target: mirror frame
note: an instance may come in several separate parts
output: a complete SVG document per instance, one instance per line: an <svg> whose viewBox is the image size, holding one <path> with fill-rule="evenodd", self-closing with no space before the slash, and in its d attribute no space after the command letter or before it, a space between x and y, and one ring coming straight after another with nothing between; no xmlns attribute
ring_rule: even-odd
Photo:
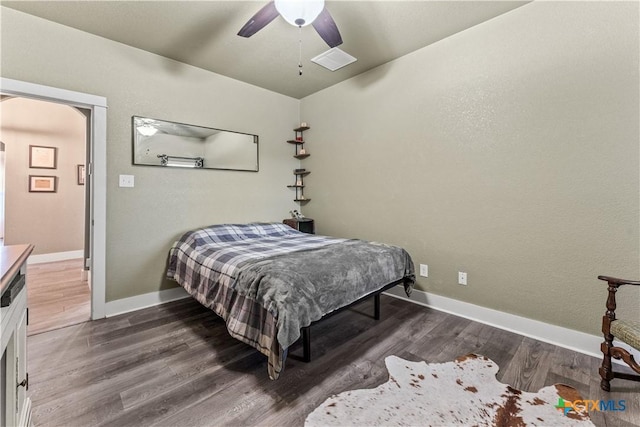
<svg viewBox="0 0 640 427"><path fill-rule="evenodd" d="M136 119L149 120L171 124L202 129L233 133L236 134L251 136L256 147L256 160L255 169L240 169L232 168L197 166L202 163L204 159L200 157L194 158L188 158L194 161L194 166L188 168L192 169L213 170L221 170L245 172L259 172L259 136L255 134L197 125L153 118L133 115L131 119L132 139L132 165L137 166L166 167L179 167L166 164L166 157L177 159L188 159L184 157L165 155L163 159L159 154L160 159L159 164L140 163L136 162L136 149L138 142L138 138L136 130Z"/></svg>

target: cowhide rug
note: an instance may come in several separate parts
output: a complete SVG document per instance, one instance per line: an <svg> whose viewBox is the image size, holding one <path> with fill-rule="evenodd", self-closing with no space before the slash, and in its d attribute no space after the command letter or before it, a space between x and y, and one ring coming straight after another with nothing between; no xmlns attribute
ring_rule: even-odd
<svg viewBox="0 0 640 427"><path fill-rule="evenodd" d="M390 380L376 388L348 391L331 397L306 417L305 426L350 425L384 426L393 425L426 426L474 425L491 426L563 426L567 425L584 426L593 426L587 413L565 412L556 407L562 401L574 401L582 399L576 389L563 385L556 385L543 388L537 393L527 393L498 382L495 376L499 369L496 363L483 356L467 355L454 361L440 364L427 364L423 362L410 362L395 356L385 358Z"/></svg>

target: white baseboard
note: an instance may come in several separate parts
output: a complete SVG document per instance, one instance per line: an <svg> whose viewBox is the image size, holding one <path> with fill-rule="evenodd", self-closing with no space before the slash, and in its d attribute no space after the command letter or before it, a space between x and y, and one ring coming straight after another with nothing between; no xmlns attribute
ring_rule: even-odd
<svg viewBox="0 0 640 427"><path fill-rule="evenodd" d="M603 337L589 334L555 325L495 310L415 289L413 291L410 298L407 297L402 286L397 286L385 292L387 295L425 306L444 312L498 328L575 351L601 359L600 345L603 341ZM635 359L640 361L640 352L614 340L615 345L626 348L633 354ZM621 364L625 364L621 361L613 360Z"/></svg>
<svg viewBox="0 0 640 427"><path fill-rule="evenodd" d="M189 297L190 295L181 287L178 287L169 289L140 295L132 297L111 301L106 303L106 317L109 317L134 311L164 303Z"/></svg>
<svg viewBox="0 0 640 427"><path fill-rule="evenodd" d="M61 261L75 259L80 259L84 257L84 250L77 250L75 251L70 251L44 254L30 255L27 262L29 264L37 264L44 263Z"/></svg>

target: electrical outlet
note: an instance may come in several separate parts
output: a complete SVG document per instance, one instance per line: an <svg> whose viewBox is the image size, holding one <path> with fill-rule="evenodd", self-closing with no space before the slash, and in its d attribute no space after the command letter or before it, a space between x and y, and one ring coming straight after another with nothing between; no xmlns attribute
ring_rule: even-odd
<svg viewBox="0 0 640 427"><path fill-rule="evenodd" d="M428 265L424 264L420 264L420 276L424 277L428 277Z"/></svg>
<svg viewBox="0 0 640 427"><path fill-rule="evenodd" d="M463 285L467 285L467 273L465 272L458 272L458 284Z"/></svg>

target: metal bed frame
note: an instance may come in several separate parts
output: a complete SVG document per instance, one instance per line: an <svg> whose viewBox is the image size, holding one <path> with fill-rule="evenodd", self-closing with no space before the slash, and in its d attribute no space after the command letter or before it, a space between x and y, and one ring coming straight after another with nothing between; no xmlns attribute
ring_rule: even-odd
<svg viewBox="0 0 640 427"><path fill-rule="evenodd" d="M327 314L320 319L313 322L308 326L301 328L302 337L301 338L303 342L303 352L302 361L309 363L311 360L311 336L310 329L313 325L354 306L373 296L374 300L374 319L379 321L381 312L380 307L380 295L381 293L405 282L405 278L402 278L385 286L382 288L372 293L366 295L350 304L335 310Z"/></svg>

